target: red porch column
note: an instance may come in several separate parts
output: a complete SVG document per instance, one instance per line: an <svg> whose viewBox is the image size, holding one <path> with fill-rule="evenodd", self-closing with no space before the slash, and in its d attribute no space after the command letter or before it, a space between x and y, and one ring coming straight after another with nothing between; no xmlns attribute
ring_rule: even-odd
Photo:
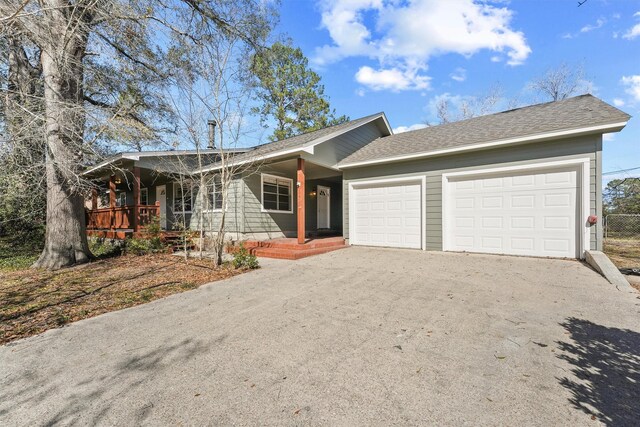
<svg viewBox="0 0 640 427"><path fill-rule="evenodd" d="M115 229L115 218L116 196L116 176L111 174L109 181L109 196L110 218L110 227L112 230Z"/></svg>
<svg viewBox="0 0 640 427"><path fill-rule="evenodd" d="M134 232L137 232L139 227L140 221L140 167L134 167L133 170L134 179L133 182L133 204L134 204L132 216L132 224Z"/></svg>
<svg viewBox="0 0 640 427"><path fill-rule="evenodd" d="M305 244L305 160L301 158L298 158L297 169L297 236L298 244Z"/></svg>

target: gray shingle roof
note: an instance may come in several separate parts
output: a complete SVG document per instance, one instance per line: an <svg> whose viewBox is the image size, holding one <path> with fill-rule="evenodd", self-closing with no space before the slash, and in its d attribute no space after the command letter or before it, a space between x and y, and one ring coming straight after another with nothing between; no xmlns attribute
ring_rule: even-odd
<svg viewBox="0 0 640 427"><path fill-rule="evenodd" d="M250 149L242 154L235 155L233 158L234 162L241 162L245 160L249 160L253 161L269 154L275 154L280 151L286 151L298 148L302 148L316 140L330 136L335 133L339 133L351 129L368 122L375 118L383 116L382 112L374 114L332 126L281 140L260 145ZM205 170L216 167L219 163L215 163L202 168Z"/></svg>
<svg viewBox="0 0 640 427"><path fill-rule="evenodd" d="M591 95L583 95L560 101L539 104L466 120L378 138L341 161L339 166L366 161L373 161L405 155L420 154L484 143L529 136L550 132L625 122L629 120L629 115Z"/></svg>

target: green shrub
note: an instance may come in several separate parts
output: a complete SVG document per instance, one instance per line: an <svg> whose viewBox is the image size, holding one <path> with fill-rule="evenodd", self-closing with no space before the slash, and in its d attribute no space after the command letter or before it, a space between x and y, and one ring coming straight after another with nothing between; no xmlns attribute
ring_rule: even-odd
<svg viewBox="0 0 640 427"><path fill-rule="evenodd" d="M142 255L164 251L166 247L162 240L162 229L160 225L160 217L153 217L148 224L144 226L142 237L136 238L131 238L126 240L125 249L126 253L137 255Z"/></svg>
<svg viewBox="0 0 640 427"><path fill-rule="evenodd" d="M151 239L156 238L160 238L162 230L160 223L160 218L157 216L155 216L150 219L150 221L144 228L144 232L146 236Z"/></svg>
<svg viewBox="0 0 640 427"><path fill-rule="evenodd" d="M89 247L92 254L97 258L106 258L120 255L122 253L123 243L112 240L108 240L104 238L89 238Z"/></svg>
<svg viewBox="0 0 640 427"><path fill-rule="evenodd" d="M142 255L164 251L165 247L159 237L152 237L150 238L131 238L126 240L125 247L125 252L128 254L138 255Z"/></svg>
<svg viewBox="0 0 640 427"><path fill-rule="evenodd" d="M237 269L245 268L250 269L255 269L259 267L259 263L257 257L249 252L242 243L241 243L238 249L234 254L234 257L232 262L233 266Z"/></svg>

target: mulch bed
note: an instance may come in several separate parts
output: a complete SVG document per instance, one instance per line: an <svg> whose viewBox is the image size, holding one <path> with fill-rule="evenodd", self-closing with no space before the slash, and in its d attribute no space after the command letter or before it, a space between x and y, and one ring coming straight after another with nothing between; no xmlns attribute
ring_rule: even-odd
<svg viewBox="0 0 640 427"><path fill-rule="evenodd" d="M216 268L211 259L186 259L166 254L138 256L122 256L98 261L54 272L28 269L0 273L0 344L41 333L46 330L63 326L68 323L105 313L141 304L173 294L196 288L205 283L228 278L243 272L230 266Z"/></svg>

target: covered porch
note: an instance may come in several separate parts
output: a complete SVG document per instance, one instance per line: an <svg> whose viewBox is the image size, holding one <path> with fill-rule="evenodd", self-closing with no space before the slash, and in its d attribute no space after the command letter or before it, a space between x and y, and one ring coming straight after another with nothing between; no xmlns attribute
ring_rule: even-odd
<svg viewBox="0 0 640 427"><path fill-rule="evenodd" d="M323 236L342 236L343 209L342 204L342 175L341 171L301 157L289 157L261 165L257 171L249 173L244 177L244 192L243 227L241 231L245 239L266 240L277 238L295 238L300 245L308 239Z"/></svg>
<svg viewBox="0 0 640 427"><path fill-rule="evenodd" d="M143 231L144 227L161 218L163 205L160 199L150 204L149 197L149 185L142 187L141 182L141 168L134 166L130 172L125 170L116 172L109 176L106 185L93 189L91 195L90 207L85 208L87 232L91 236L123 239L138 234Z"/></svg>
<svg viewBox="0 0 640 427"><path fill-rule="evenodd" d="M261 165L258 172L245 177L245 199L243 245L253 254L264 257L286 259L297 259L346 247L342 232L343 211L342 200L342 172L317 161L298 157L290 157L280 159Z"/></svg>

